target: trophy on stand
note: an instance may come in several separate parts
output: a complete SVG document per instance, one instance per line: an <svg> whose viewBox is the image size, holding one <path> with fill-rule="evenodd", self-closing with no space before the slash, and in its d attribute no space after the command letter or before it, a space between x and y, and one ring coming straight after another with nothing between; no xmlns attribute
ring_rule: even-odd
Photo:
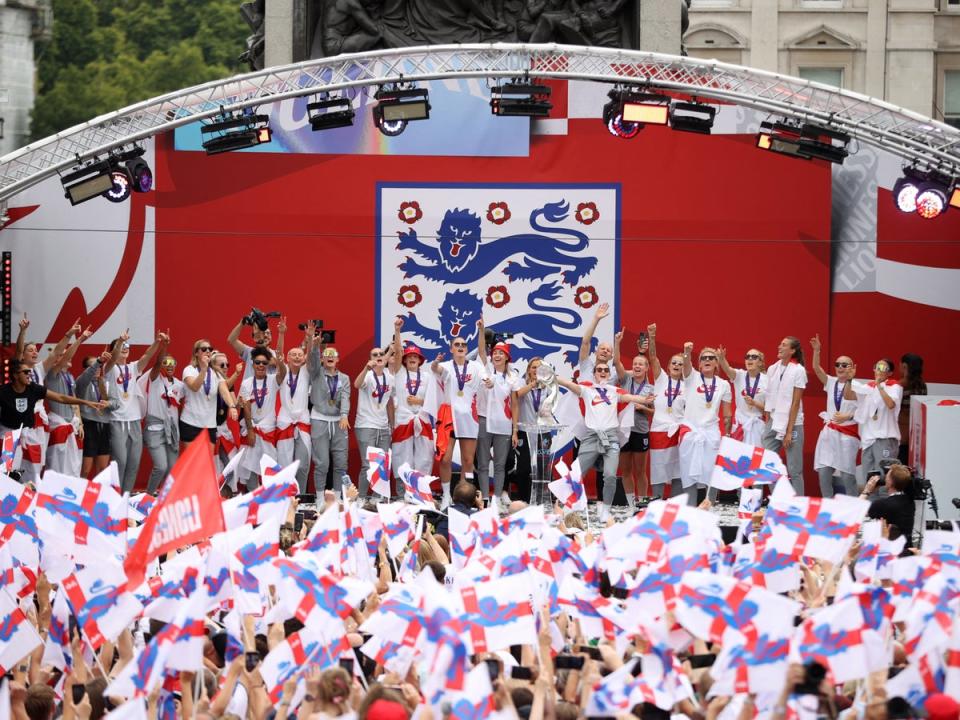
<svg viewBox="0 0 960 720"><path fill-rule="evenodd" d="M547 484L551 481L554 462L552 448L553 441L560 426L554 414L555 407L559 399L559 390L554 367L544 362L539 365L536 373L535 406L537 414L536 424L527 423L522 429L527 432L531 456L531 471L532 477L531 504L539 504L549 509L553 503Z"/></svg>

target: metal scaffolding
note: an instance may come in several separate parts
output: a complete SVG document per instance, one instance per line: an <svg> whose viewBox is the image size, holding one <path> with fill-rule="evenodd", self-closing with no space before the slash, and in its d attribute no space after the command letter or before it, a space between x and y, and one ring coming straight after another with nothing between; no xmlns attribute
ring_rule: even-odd
<svg viewBox="0 0 960 720"><path fill-rule="evenodd" d="M801 79L714 61L644 52L578 46L511 44L501 43L410 48L336 56L254 72L183 89L112 112L24 147L0 159L0 201L53 176L115 148L221 113L324 92L399 82L416 82L454 78L552 78L647 86L692 96L699 100L730 102L774 115L824 124L903 158L937 168L954 177L960 175L960 130L883 101Z"/></svg>

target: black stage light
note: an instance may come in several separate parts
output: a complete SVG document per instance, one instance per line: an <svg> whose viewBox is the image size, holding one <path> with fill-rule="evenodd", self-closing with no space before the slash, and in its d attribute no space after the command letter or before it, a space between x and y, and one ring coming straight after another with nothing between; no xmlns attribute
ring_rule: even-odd
<svg viewBox="0 0 960 720"><path fill-rule="evenodd" d="M317 131L352 126L355 113L351 100L345 97L335 97L322 99L308 104L307 109L312 130Z"/></svg>
<svg viewBox="0 0 960 720"><path fill-rule="evenodd" d="M388 136L396 136L400 134L406 129L408 122L429 119L430 113L430 106L427 89L407 88L402 89L381 87L377 91L374 96L378 103L373 109L373 117L375 124L382 133Z"/></svg>
<svg viewBox="0 0 960 720"><path fill-rule="evenodd" d="M675 130L707 134L711 132L717 110L715 106L694 102L674 102L670 109L670 126Z"/></svg>
<svg viewBox="0 0 960 720"><path fill-rule="evenodd" d="M549 86L526 82L515 81L498 85L491 88L491 96L490 105L492 114L500 116L548 117L553 106L548 99L552 93Z"/></svg>
<svg viewBox="0 0 960 720"><path fill-rule="evenodd" d="M231 115L221 115L209 122L203 124L201 128L202 146L208 155L212 155L251 147L271 141L272 135L268 123L269 117L265 115L242 113L236 113Z"/></svg>

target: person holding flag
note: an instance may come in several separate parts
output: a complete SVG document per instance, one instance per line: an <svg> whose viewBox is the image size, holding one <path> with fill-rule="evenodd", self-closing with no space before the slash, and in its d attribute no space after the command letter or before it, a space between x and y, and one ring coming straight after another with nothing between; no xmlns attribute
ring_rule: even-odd
<svg viewBox="0 0 960 720"><path fill-rule="evenodd" d="M83 440L83 427L80 416L79 406L67 406L50 401L48 407L49 436L45 463L47 468L70 475L77 476L81 472L82 454L79 445ZM80 345L93 334L89 326L81 333L77 334L75 342L69 345L47 374L44 383L48 389L70 396L77 396L75 379L70 370L72 361Z"/></svg>
<svg viewBox="0 0 960 720"><path fill-rule="evenodd" d="M274 375L267 372L272 358L268 350L260 347L254 347L250 354L254 374L242 381L239 395L249 409L254 431L254 443L248 437L248 447L241 462L242 467L249 472L246 486L249 491L256 486L260 471L260 460L264 453L275 455L275 442L279 385L283 384L286 377L287 367L283 362L278 363ZM285 318L281 318L279 326L278 351L282 353L283 338L286 329Z"/></svg>
<svg viewBox="0 0 960 720"><path fill-rule="evenodd" d="M628 393L623 389L610 384L611 365L608 361L597 360L594 366L594 382L575 383L557 376L557 383L579 397L587 433L582 439L578 459L581 468L592 468L599 457L603 456L603 493L600 520L605 521L611 510L616 489L621 440L619 436L622 419L619 414L620 406L627 404L642 406L646 401L645 397ZM631 416L629 426L633 425Z"/></svg>
<svg viewBox="0 0 960 720"><path fill-rule="evenodd" d="M821 343L818 333L810 340L813 351L812 368L825 389L827 407L825 412L820 414L825 423L817 441L814 459L814 469L818 474L821 496L829 498L834 496L834 477L839 475L846 495L856 495L857 488L855 475L859 445L858 423L854 420L857 409L857 396L852 386L857 367L849 356L838 356L835 362L836 376L829 376L820 365Z"/></svg>
<svg viewBox="0 0 960 720"><path fill-rule="evenodd" d="M359 482L360 495L365 498L369 491L367 476L369 465L367 448L375 447L385 452L390 449L392 430L394 423L394 375L386 366L387 357L390 352L376 346L370 352L370 358L353 383L358 392L357 411L354 430L361 459Z"/></svg>
<svg viewBox="0 0 960 720"><path fill-rule="evenodd" d="M305 348L309 348L316 331L306 327L303 344L289 348L286 357L286 381L279 383L279 407L277 413L277 427L276 438L277 460L283 466L289 465L295 460L299 461L297 480L300 492L305 493L307 489L311 450L309 398L310 392L310 375L306 363L307 357ZM278 366L285 363L279 361Z"/></svg>
<svg viewBox="0 0 960 720"><path fill-rule="evenodd" d="M687 397L683 422L679 432L679 453L681 480L690 504L695 504L697 488L705 488L709 485L721 437L719 426L719 412L723 411L724 435L730 435L732 420L731 391L729 382L718 377L718 351L711 347L704 347L699 353L699 372L693 372L691 358L693 343L688 341L683 346L683 370L684 384ZM716 489L711 489L707 495L712 502L716 497Z"/></svg>

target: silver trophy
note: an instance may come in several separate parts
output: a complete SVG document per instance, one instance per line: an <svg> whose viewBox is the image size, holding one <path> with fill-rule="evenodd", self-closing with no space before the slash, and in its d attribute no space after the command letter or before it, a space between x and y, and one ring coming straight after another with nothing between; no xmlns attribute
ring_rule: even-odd
<svg viewBox="0 0 960 720"><path fill-rule="evenodd" d="M558 424L554 414L554 409L559 398L559 387L557 382L555 369L547 363L541 363L536 370L537 387L541 390L540 404L537 414L537 426L555 428Z"/></svg>
<svg viewBox="0 0 960 720"><path fill-rule="evenodd" d="M543 361L536 370L536 380L539 404L537 411L536 423L526 428L530 443L532 467L532 484L531 503L549 508L552 504L551 494L547 486L552 478L554 460L552 449L553 440L559 427L554 411L560 396L555 369Z"/></svg>

